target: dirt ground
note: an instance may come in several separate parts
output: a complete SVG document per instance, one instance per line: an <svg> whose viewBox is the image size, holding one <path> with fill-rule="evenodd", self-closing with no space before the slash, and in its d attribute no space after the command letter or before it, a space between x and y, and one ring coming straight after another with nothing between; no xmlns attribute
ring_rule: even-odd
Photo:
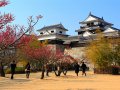
<svg viewBox="0 0 120 90"><path fill-rule="evenodd" d="M106 75L102 74L93 74L93 72L91 71L87 72L87 76L86 77L81 75L81 73L80 71L78 78L75 74L74 71L69 71L66 76L62 75L59 77L57 77L53 74L55 73L50 73L50 76L48 77L45 76L45 79L41 80L40 78L40 74L42 73L38 72L40 73L31 73L30 78L31 79L26 79L25 76L25 74L17 74L16 73L15 78L14 80L10 80L10 74L6 75L6 78L4 78L0 77L0 90L120 90L120 75L112 75L104 74Z"/></svg>

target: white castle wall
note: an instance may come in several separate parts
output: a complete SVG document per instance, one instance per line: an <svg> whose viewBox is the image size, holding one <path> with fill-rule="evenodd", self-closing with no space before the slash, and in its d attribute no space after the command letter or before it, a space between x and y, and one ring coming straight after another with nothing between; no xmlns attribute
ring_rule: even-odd
<svg viewBox="0 0 120 90"><path fill-rule="evenodd" d="M49 29L51 30L46 30L42 31L44 30L40 31L39 30L40 35L44 35L55 34L61 34L66 35L66 31L65 31L61 29ZM62 33L59 32L62 31ZM43 34L40 33L42 32ZM51 32L52 31L54 32Z"/></svg>

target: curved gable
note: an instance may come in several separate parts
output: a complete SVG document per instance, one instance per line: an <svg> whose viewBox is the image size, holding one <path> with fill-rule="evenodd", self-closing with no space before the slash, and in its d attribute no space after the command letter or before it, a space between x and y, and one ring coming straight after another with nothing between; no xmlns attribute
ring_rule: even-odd
<svg viewBox="0 0 120 90"><path fill-rule="evenodd" d="M90 16L87 17L89 18L86 18L84 22L93 21L97 20L97 18Z"/></svg>

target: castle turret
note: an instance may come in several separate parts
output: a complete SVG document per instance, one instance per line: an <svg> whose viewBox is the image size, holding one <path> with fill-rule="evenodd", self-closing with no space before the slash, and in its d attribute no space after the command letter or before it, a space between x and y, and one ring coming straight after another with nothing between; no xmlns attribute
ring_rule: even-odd
<svg viewBox="0 0 120 90"><path fill-rule="evenodd" d="M52 44L56 45L58 44L59 45L63 45L64 41L64 39L68 38L68 34L67 36L66 31L69 31L61 24L58 24L54 25L46 26L38 30L37 30L40 34L38 40L41 41L47 40L50 46L50 44L54 45Z"/></svg>
<svg viewBox="0 0 120 90"><path fill-rule="evenodd" d="M84 21L80 22L81 26L79 27L81 28L75 31L78 32L78 35L82 35L86 37L87 36L94 34L96 34L96 30L98 30L98 29L102 32L109 27L111 27L113 24L110 23L105 21L103 18L102 16L102 18L95 16L90 13L86 19Z"/></svg>

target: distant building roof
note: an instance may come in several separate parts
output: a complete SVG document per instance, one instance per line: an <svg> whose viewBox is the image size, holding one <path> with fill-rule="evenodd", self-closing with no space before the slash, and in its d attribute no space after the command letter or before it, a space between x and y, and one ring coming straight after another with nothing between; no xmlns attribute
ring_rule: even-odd
<svg viewBox="0 0 120 90"><path fill-rule="evenodd" d="M61 24L56 24L54 25L46 26L36 31L38 31L47 30L55 28L61 29L67 31L69 31Z"/></svg>

